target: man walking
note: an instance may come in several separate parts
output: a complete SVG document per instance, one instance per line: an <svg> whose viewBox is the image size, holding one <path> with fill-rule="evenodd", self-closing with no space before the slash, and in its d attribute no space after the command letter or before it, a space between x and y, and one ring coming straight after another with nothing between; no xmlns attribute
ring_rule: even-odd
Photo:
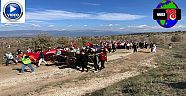
<svg viewBox="0 0 186 96"><path fill-rule="evenodd" d="M56 54L57 62L61 62L61 55L62 53L59 47L56 52Z"/></svg>
<svg viewBox="0 0 186 96"><path fill-rule="evenodd" d="M16 65L17 63L15 59L14 61L14 57L12 53L11 52L7 52L4 57L5 57L6 61L5 63L7 67L9 65L10 61L13 61Z"/></svg>
<svg viewBox="0 0 186 96"><path fill-rule="evenodd" d="M81 65L82 69L82 72L84 72L84 68L86 68L87 69L86 72L88 72L88 67L87 68L88 62L88 55L84 53L86 52L82 51L81 54L81 61L82 67Z"/></svg>
<svg viewBox="0 0 186 96"><path fill-rule="evenodd" d="M34 73L35 70L34 69L32 66L31 61L29 57L30 56L27 56L24 54L21 60L22 62L22 63L21 73L18 74L20 74L24 73L24 71L27 65L31 70L31 73Z"/></svg>
<svg viewBox="0 0 186 96"><path fill-rule="evenodd" d="M75 56L76 58L76 62L75 63L76 69L80 70L78 69L80 69L81 59L81 55L79 51L77 51Z"/></svg>
<svg viewBox="0 0 186 96"><path fill-rule="evenodd" d="M39 59L38 67L40 67L41 63L44 62L47 66L47 63L44 59L44 54L42 50L40 50Z"/></svg>
<svg viewBox="0 0 186 96"><path fill-rule="evenodd" d="M99 56L97 52L95 50L94 52L93 59L94 63L94 67L95 71L94 70L95 73L98 72L99 67L98 62L99 64Z"/></svg>
<svg viewBox="0 0 186 96"><path fill-rule="evenodd" d="M151 52L153 52L153 45L154 45L151 41L150 46Z"/></svg>
<svg viewBox="0 0 186 96"><path fill-rule="evenodd" d="M135 43L134 42L133 47L134 51L132 52L136 53L137 51L137 44Z"/></svg>
<svg viewBox="0 0 186 96"><path fill-rule="evenodd" d="M151 52L156 53L156 46L157 45L153 44L153 51Z"/></svg>
<svg viewBox="0 0 186 96"><path fill-rule="evenodd" d="M114 42L112 44L112 49L113 51L111 52L115 52L116 50L116 46Z"/></svg>
<svg viewBox="0 0 186 96"><path fill-rule="evenodd" d="M107 61L107 56L102 52L104 51L102 51L99 56L100 62L101 60L101 69L104 69L105 68L104 63L105 65L105 61Z"/></svg>

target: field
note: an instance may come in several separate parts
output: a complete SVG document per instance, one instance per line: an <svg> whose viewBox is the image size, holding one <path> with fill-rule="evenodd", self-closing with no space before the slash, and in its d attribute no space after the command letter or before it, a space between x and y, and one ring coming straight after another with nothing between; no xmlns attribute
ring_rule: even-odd
<svg viewBox="0 0 186 96"><path fill-rule="evenodd" d="M132 53L132 50L117 50L117 52L108 54L108 60L109 60L106 64L106 69L103 70L97 73L93 73L93 69L91 63L89 66L91 71L83 73L74 69L70 68L63 68L59 66L51 65L53 66L47 66L43 65L36 69L36 73L32 74L29 71L22 75L17 75L18 71L20 70L21 64L8 66L0 65L0 96L79 96L83 95L88 96L128 96L132 95L137 96L144 96L148 95L163 96L167 95L170 96L184 96L186 93L186 73L185 75L186 67L186 55L185 51L186 47L186 36L185 32L179 32L177 33L168 33L144 34L128 35L118 36L87 38L88 37L79 38L77 42L78 42L79 46L85 42L91 39L95 42L108 39L109 40L122 39L141 40L152 41L156 42L158 46L158 50L156 54L152 54L149 49L143 49L136 53ZM70 42L73 38L59 38L40 36L32 38L1 38L2 45L1 50L2 53L8 50L5 46L9 44L13 46L11 51L15 51L19 46L22 49L26 49L28 46L33 48L36 47L42 42L48 41L41 46L39 46L44 48L50 46L54 47L59 46L56 42L60 42L61 44ZM173 49L168 49L168 44L173 42Z"/></svg>
<svg viewBox="0 0 186 96"><path fill-rule="evenodd" d="M137 76L130 78L126 80L121 81L118 83L113 84L113 85L108 87L94 92L90 94L86 94L86 95L91 96L126 96L130 95L135 96L147 96L151 95L160 96L185 96L186 92L186 50L185 52L186 46L186 42L181 42L175 44L173 49L167 50L166 51L162 57L161 55L156 57L156 62L157 62L159 66L157 68L149 70L149 71Z"/></svg>

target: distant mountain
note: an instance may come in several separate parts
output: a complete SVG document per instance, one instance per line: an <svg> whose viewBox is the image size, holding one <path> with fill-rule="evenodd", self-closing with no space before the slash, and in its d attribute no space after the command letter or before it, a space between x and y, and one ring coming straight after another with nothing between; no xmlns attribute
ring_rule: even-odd
<svg viewBox="0 0 186 96"><path fill-rule="evenodd" d="M110 31L94 30L78 30L64 31L52 30L48 31L34 30L17 30L13 31L0 31L0 37L31 37L35 36L39 34L47 34L51 36L55 36L57 37L62 36L69 37L73 37L88 36L107 36L114 35L129 34L136 34L151 33L151 32L131 32L133 31L129 32L130 31L126 32ZM174 31L177 32L186 32L186 31ZM155 33L157 32L152 32L154 33Z"/></svg>
<svg viewBox="0 0 186 96"><path fill-rule="evenodd" d="M13 31L0 31L0 37L30 37L40 34L47 34L53 36L61 36L72 37L87 36L106 36L113 35L126 34L130 32L120 32L108 31L92 30L81 30L65 31L61 31L53 30L49 31L33 30L17 30Z"/></svg>

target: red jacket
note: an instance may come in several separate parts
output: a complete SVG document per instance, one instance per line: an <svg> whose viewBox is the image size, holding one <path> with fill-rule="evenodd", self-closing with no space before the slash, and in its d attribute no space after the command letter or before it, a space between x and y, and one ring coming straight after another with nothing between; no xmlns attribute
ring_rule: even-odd
<svg viewBox="0 0 186 96"><path fill-rule="evenodd" d="M99 59L102 61L107 61L107 56L103 53L102 52L99 56Z"/></svg>

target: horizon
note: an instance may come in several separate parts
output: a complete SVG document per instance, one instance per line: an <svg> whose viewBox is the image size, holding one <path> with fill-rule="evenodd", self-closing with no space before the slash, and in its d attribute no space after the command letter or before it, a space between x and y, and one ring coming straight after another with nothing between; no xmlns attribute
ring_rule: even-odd
<svg viewBox="0 0 186 96"><path fill-rule="evenodd" d="M146 34L153 34L164 33L162 34L166 33L168 34L175 33L186 32L186 30L182 30L170 31L164 32L166 31L158 32L159 31L155 32L128 32L122 33L124 32L110 31L100 31L96 30L96 31L89 32L86 30L78 30L78 32L72 31L62 31L52 30L48 31L36 30L14 30L14 32L15 32L17 33L13 33L13 31L2 31L0 33L0 38L8 38L8 37L12 38L16 37L15 38L19 37L23 38L21 37L27 37L31 38L39 35L45 35L55 37L68 37L72 38L81 37L91 37L104 36L102 37L107 36L112 36L125 35L129 35ZM7 33L2 33L2 32L6 32ZM104 33L107 32L107 34Z"/></svg>

